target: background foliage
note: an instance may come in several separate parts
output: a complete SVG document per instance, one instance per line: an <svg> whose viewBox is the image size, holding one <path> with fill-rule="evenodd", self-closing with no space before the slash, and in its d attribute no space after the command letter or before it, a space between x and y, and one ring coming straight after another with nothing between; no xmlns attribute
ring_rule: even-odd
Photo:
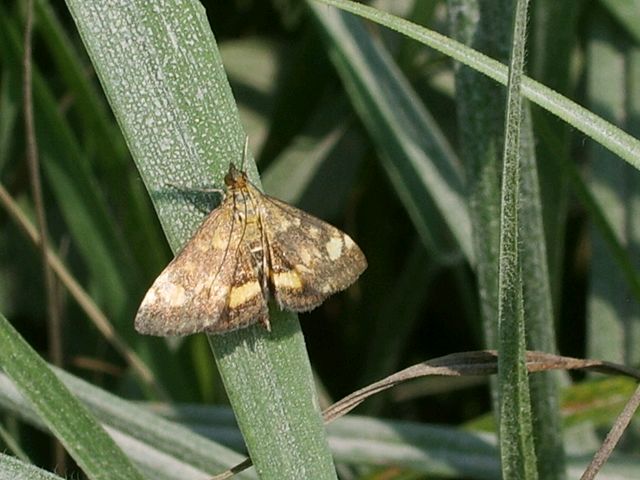
<svg viewBox="0 0 640 480"><path fill-rule="evenodd" d="M506 88L472 70L455 65L447 55L400 34L335 11L322 3L240 1L203 3L265 190L343 228L361 245L371 265L359 283L300 319L322 406L407 365L444 354L497 346L499 201ZM52 385L47 368L30 360L27 343L46 360L48 345L40 256L6 209L0 210L0 317L5 344L0 363L0 452L0 478L55 478L83 471L90 478L100 478L101 462L85 463L64 434L67 418L38 405L37 397L58 399L90 441L88 452L111 452L111 441L93 436L93 417L108 427L118 445L148 478L205 478L240 461L245 449L206 338L202 334L175 342L141 337L131 327L142 294L172 256L164 231L175 249L190 230L171 226L158 204L164 232L140 176L146 167L136 145L120 113L113 114L67 6L62 2L35 1L34 60L34 104L51 246L108 326L100 328L88 320L87 307L61 286L57 295L65 325L58 333L65 350L59 377L73 395ZM541 319L529 325L529 347L638 365L639 354L638 277L639 248L637 151L625 154L601 140L594 141L582 133L590 119L579 112L566 123L539 107L526 105L520 141L524 175L520 208L525 225L520 231L525 317ZM457 380L428 379L401 386L368 401L349 418L328 426L327 435L340 478L497 478L500 474L489 381L471 376ZM572 1L536 0L530 7L526 73L637 138L640 100L640 8L630 9L624 0ZM562 438L547 413L535 435L564 442L569 477L580 473L634 386L624 379L576 375L558 376ZM21 84L22 34L25 2L0 3L0 182L26 219L34 219L25 158ZM507 64L510 57L513 1L390 1L378 0L374 6L451 37ZM637 425L633 425L601 477L638 478ZM540 478L563 478L562 451L537 450ZM24 400L9 378L33 367L34 398ZM222 169L202 164L196 178L186 175L189 185L206 186L219 182ZM74 456L66 471L54 459L49 428ZM534 410L547 401L555 413L554 392L533 381L531 394ZM168 166L156 183L175 182L185 171L159 156L155 160ZM138 478L123 456L118 476L108 470L102 478ZM194 218L212 205L208 198L192 197ZM88 407L87 423L76 404L76 398ZM272 448L288 451L285 434ZM265 410L254 415L271 422ZM222 154L211 162L229 162Z"/></svg>

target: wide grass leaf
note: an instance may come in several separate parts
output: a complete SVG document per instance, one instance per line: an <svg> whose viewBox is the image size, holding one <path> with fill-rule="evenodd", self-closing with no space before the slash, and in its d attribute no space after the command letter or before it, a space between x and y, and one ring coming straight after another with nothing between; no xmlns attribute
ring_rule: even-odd
<svg viewBox="0 0 640 480"><path fill-rule="evenodd" d="M175 1L156 3L137 1L117 5L68 0L68 5L159 216L170 245L176 252L187 241L213 204L213 198L194 197L180 191L209 186L220 187L230 162L240 163L245 136L215 41L202 6L191 2ZM311 372L297 319L293 314L277 313L271 334L258 326L209 339L230 400L257 470L265 478L299 478L334 479L335 472L315 398ZM249 160L244 166L253 182L258 184L255 164ZM179 190L167 184L180 185Z"/></svg>

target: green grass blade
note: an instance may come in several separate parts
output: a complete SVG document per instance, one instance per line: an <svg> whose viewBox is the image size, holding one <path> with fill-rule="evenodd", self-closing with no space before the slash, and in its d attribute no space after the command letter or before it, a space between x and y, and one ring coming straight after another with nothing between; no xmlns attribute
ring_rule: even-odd
<svg viewBox="0 0 640 480"><path fill-rule="evenodd" d="M200 5L171 2L160 5L139 1L120 6L68 0L69 7L141 174L149 191L170 244L175 251L181 247L202 220L203 214L188 198L167 187L167 183L178 184L186 189L208 185L220 186L230 161L239 162L245 138L237 111L205 13ZM298 323L294 315L277 313L274 317L272 334L268 334L258 326L223 336L209 337L220 372L257 471L265 478L299 478L334 479L335 472L324 434L322 422L316 405L311 373ZM255 166L252 162L246 165L250 177L257 183Z"/></svg>
<svg viewBox="0 0 640 480"><path fill-rule="evenodd" d="M18 439L10 432L5 429L4 425L0 424L0 440L5 448L5 453L12 453L16 457L21 460L25 462L30 462L30 458L22 448L20 444Z"/></svg>
<svg viewBox="0 0 640 480"><path fill-rule="evenodd" d="M62 477L50 473L12 457L0 453L0 480L62 480Z"/></svg>
<svg viewBox="0 0 640 480"><path fill-rule="evenodd" d="M329 425L328 430L337 461L365 465L388 464L425 473L433 477L460 478L494 479L500 476L499 456L494 436L463 431L448 427L388 420L381 420L365 417L349 415Z"/></svg>
<svg viewBox="0 0 640 480"><path fill-rule="evenodd" d="M636 168L640 170L640 141L581 106L530 78L524 77L522 84L522 95L557 116L616 154ZM351 12L397 31L431 47L490 77L505 86L507 82L507 67L499 62L429 29L411 23L405 20L367 6L344 0L314 0Z"/></svg>
<svg viewBox="0 0 640 480"><path fill-rule="evenodd" d="M133 466L124 454L90 414L56 377L46 364L29 346L2 315L0 315L0 365L4 371L13 381L22 394L27 398L42 420L55 435L90 479L112 479L112 471L117 471L120 479L142 480L142 476Z"/></svg>
<svg viewBox="0 0 640 480"><path fill-rule="evenodd" d="M538 479L532 428L528 378L524 357L526 351L522 275L520 256L519 235L521 231L519 215L520 163L520 139L523 115L520 91L524 61L528 0L518 0L515 10L509 76L505 125L505 141L503 161L500 238L498 334L498 383L500 406L499 419L500 447L503 478Z"/></svg>
<svg viewBox="0 0 640 480"><path fill-rule="evenodd" d="M466 66L458 69L456 88L463 157L467 172L469 201L474 229L474 244L485 333L490 347L495 345L495 320L497 316L499 223L492 220L499 216L499 204L498 149L502 139L504 107L500 86ZM544 234L541 215L541 203L531 129L528 115L522 129L520 204L520 238L523 285L529 348L547 351L555 351L555 343ZM539 468L544 479L564 476L564 470L557 400L553 377L545 375L530 376L536 445L539 455ZM485 5L482 9L482 16L478 15L478 5L473 2L450 0L449 5L452 30L458 39L483 51L488 51L499 57L507 55L499 39L507 36L511 26L508 20L497 14L500 4Z"/></svg>
<svg viewBox="0 0 640 480"><path fill-rule="evenodd" d="M563 245L567 200L570 194L567 185L567 176L562 168L557 168L557 162L546 162L543 153L562 155L564 149L554 152L543 152L541 161L536 160L536 142L529 102L525 104L523 127L521 133L520 236L520 256L523 284L523 295L528 349L549 352L557 352L557 342L555 330L554 300L550 269L558 279L557 261L564 250ZM562 374L555 372L530 375L529 380L532 409L533 433L536 451L538 471L541 478L563 480L566 476L566 468L558 390L562 379ZM547 58L559 54L558 62L570 57L573 37L571 7L566 7L558 12L558 8L552 8L552 14L562 13L567 21L567 33L548 32L547 42L560 36L564 44L562 50L554 49L546 53ZM567 77L562 66L556 66L557 74L552 76L561 81ZM548 186L544 193L551 196L547 199L542 193L541 185ZM547 207L547 219L543 218L543 210ZM545 235L545 219L550 232ZM539 4L538 8L546 8L546 4ZM547 65L549 71L554 71L554 67ZM567 130L559 131L566 137Z"/></svg>
<svg viewBox="0 0 640 480"><path fill-rule="evenodd" d="M315 398L313 379L298 321L290 313L278 311L277 307L271 309L272 331L268 336L260 326L251 327L242 331L232 332L222 337L209 336L226 389L251 456L261 478L334 478L335 470L328 451L322 422L318 423L318 410ZM246 349L247 358L237 350ZM238 414L238 404L242 409ZM264 463L257 464L257 459Z"/></svg>
<svg viewBox="0 0 640 480"><path fill-rule="evenodd" d="M552 297L549 278L546 243L542 215L542 208L530 113L526 107L521 137L520 200L520 231L519 235L522 284L528 349L549 352L556 352L556 341ZM536 448L540 477L548 480L565 478L565 470L557 382L561 377L555 373L549 372L529 376L529 380L533 419L533 435Z"/></svg>

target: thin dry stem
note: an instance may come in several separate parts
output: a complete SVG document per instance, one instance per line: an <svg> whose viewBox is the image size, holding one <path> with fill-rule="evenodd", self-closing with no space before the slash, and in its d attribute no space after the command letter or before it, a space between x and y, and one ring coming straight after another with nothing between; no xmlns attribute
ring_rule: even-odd
<svg viewBox="0 0 640 480"><path fill-rule="evenodd" d="M498 373L498 353L492 350L455 353L420 363L395 373L354 392L335 403L322 413L326 424L346 414L371 396L406 381L427 376L446 376L450 377L469 376L484 376ZM584 369L609 374L622 374L640 381L640 371L632 368L605 361L567 357L536 351L526 351L526 367L529 373L553 370L567 370ZM601 450L605 451L601 457L597 456L593 463L600 462L594 468L598 471L610 453L640 401L640 387L612 430L610 444L606 441ZM229 469L214 476L209 480L225 480L250 467L252 463L250 458ZM590 480L592 477L583 477L583 480Z"/></svg>

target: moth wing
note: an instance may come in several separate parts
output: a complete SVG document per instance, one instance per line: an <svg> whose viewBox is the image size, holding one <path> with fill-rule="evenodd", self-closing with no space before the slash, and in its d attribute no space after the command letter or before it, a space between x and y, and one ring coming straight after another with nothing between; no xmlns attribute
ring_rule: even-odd
<svg viewBox="0 0 640 480"><path fill-rule="evenodd" d="M269 252L271 267L269 273L269 281L273 296L281 308L297 311L308 311L318 306L329 296L350 286L367 267L367 261L361 250L348 235L329 224L309 214L279 200L265 195L262 202L261 211Z"/></svg>
<svg viewBox="0 0 640 480"><path fill-rule="evenodd" d="M191 239L157 278L144 297L135 319L135 328L140 333L159 336L178 335L187 335L203 331L224 330L222 323L227 307L232 279L236 271L237 253L242 237L243 225L234 217L233 204L224 200L219 207L212 211Z"/></svg>

